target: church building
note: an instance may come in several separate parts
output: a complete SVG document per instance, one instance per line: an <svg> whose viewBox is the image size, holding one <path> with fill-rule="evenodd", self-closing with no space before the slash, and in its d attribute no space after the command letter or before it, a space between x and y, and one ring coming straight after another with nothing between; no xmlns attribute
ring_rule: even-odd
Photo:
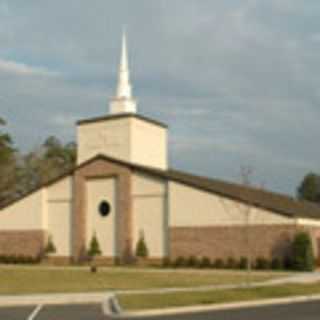
<svg viewBox="0 0 320 320"><path fill-rule="evenodd" d="M312 238L315 255L320 256L320 210L318 206L279 194L238 184L195 175L169 168L168 159L168 128L165 124L137 113L137 104L132 95L129 74L125 34L122 40L122 48L118 84L115 97L111 100L109 115L77 121L77 164L71 171L0 208L0 255L10 255L41 256L50 237L57 249L51 258L57 263L81 263L87 259L87 251L93 235L97 237L101 250L101 263L109 264L118 261L126 262L135 256L137 242L143 236L149 253L148 258L151 263L160 263L164 258L191 257L208 257L213 260L219 258L226 260L230 257L237 259L246 255L249 246L253 258L262 257L269 259L276 257L283 258L288 255L293 237L300 229L309 232Z"/></svg>

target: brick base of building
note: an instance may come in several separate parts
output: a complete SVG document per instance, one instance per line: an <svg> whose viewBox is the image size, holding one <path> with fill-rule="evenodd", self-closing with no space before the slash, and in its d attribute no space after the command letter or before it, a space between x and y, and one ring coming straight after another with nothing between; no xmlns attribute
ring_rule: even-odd
<svg viewBox="0 0 320 320"><path fill-rule="evenodd" d="M50 257L46 257L40 262L45 265L56 266L64 266L71 265L72 263L72 259L71 257L63 256L48 256Z"/></svg>
<svg viewBox="0 0 320 320"><path fill-rule="evenodd" d="M211 259L218 259L216 258L226 259L230 257L237 259L247 255L249 247L251 258L263 257L269 259L276 257L284 257L290 254L290 249L292 241L298 229L295 225L257 225L248 227L240 226L226 226L204 227L174 227L170 228L170 258L174 259L180 256L185 257L193 256L200 257L207 257Z"/></svg>
<svg viewBox="0 0 320 320"><path fill-rule="evenodd" d="M6 256L14 255L18 256L21 255L35 258L40 256L43 252L45 244L47 239L47 235L45 231L41 230L32 230L28 231L20 230L9 231L0 231L0 255L8 255Z"/></svg>

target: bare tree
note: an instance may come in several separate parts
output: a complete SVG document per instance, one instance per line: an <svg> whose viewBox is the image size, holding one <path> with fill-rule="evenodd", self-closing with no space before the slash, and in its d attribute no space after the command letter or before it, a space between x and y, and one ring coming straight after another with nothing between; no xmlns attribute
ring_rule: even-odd
<svg viewBox="0 0 320 320"><path fill-rule="evenodd" d="M248 196L247 203L242 206L240 206L242 213L244 214L245 222L244 230L245 234L244 236L245 240L246 249L247 267L246 266L247 273L247 277L246 281L248 286L250 286L251 282L251 275L253 258L252 257L252 246L250 232L250 224L252 207L253 207L251 202L250 201L249 197ZM241 180L242 184L247 187L251 187L251 177L253 173L253 168L249 166L241 166L240 170Z"/></svg>

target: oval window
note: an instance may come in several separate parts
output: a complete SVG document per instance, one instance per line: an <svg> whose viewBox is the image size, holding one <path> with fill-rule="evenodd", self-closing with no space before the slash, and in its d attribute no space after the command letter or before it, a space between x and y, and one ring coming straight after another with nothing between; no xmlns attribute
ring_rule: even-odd
<svg viewBox="0 0 320 320"><path fill-rule="evenodd" d="M111 206L110 206L109 202L105 201L102 201L99 205L99 211L100 215L104 217L108 216L111 210Z"/></svg>

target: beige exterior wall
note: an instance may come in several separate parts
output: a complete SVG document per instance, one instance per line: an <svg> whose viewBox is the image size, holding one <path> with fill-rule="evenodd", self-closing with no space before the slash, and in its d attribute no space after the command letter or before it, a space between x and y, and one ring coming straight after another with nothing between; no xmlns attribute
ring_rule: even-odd
<svg viewBox="0 0 320 320"><path fill-rule="evenodd" d="M131 127L131 162L144 165L163 169L167 169L167 129L142 120L136 118L132 118Z"/></svg>
<svg viewBox="0 0 320 320"><path fill-rule="evenodd" d="M103 256L111 257L115 257L117 252L116 243L116 216L117 212L116 203L116 178L110 178L90 179L86 181L87 213L87 237L86 242L88 248L94 232L96 233ZM102 217L98 210L100 202L104 200L109 202L111 206L111 213L106 217Z"/></svg>
<svg viewBox="0 0 320 320"><path fill-rule="evenodd" d="M99 154L103 154L123 160L130 160L130 118L120 118L122 119L117 119L91 123L81 125L77 127L78 157L78 164L82 163Z"/></svg>
<svg viewBox="0 0 320 320"><path fill-rule="evenodd" d="M133 245L134 253L141 232L143 232L149 252L149 256L153 258L161 258L166 256L168 251L167 237L168 233L167 203L166 186L166 182L163 180L154 178L147 175L138 174L134 174L132 183L133 201Z"/></svg>
<svg viewBox="0 0 320 320"><path fill-rule="evenodd" d="M308 219L297 219L296 222L297 220L297 225L304 226L316 227L320 227L320 220Z"/></svg>
<svg viewBox="0 0 320 320"><path fill-rule="evenodd" d="M63 179L52 185L47 188L48 209L48 234L51 235L56 248L56 256L71 256L71 223L73 204L73 177L71 176Z"/></svg>
<svg viewBox="0 0 320 320"><path fill-rule="evenodd" d="M73 196L72 192L73 192L73 176L69 176L51 185L47 188L48 201L58 201L65 200L63 201L71 200Z"/></svg>
<svg viewBox="0 0 320 320"><path fill-rule="evenodd" d="M52 236L53 242L56 248L56 252L55 255L60 256L71 256L71 223L72 203L69 201L65 201L61 202L49 202L48 209L49 213L48 220L48 235Z"/></svg>
<svg viewBox="0 0 320 320"><path fill-rule="evenodd" d="M180 183L169 182L169 202L170 216L169 223L170 227L183 227L220 226L231 226L244 224L246 220L246 206L236 201L184 185ZM263 224L282 225L295 224L295 220L273 213L273 212L257 208L251 208L250 213L250 224L263 225Z"/></svg>
<svg viewBox="0 0 320 320"><path fill-rule="evenodd" d="M166 181L161 179L155 178L145 174L135 173L132 178L132 191L133 197L144 196L148 196L153 195L158 196L162 196L166 194Z"/></svg>
<svg viewBox="0 0 320 320"><path fill-rule="evenodd" d="M114 119L98 122L79 125L77 129L78 149L78 164L90 159L99 154L104 154L117 159L134 163L163 169L167 169L167 129L137 118L129 117L128 118Z"/></svg>
<svg viewBox="0 0 320 320"><path fill-rule="evenodd" d="M20 200L5 208L0 211L0 230L8 231L11 230L39 230L44 228L45 221L43 213L44 206L44 202L43 200L46 194L45 189L41 189Z"/></svg>

